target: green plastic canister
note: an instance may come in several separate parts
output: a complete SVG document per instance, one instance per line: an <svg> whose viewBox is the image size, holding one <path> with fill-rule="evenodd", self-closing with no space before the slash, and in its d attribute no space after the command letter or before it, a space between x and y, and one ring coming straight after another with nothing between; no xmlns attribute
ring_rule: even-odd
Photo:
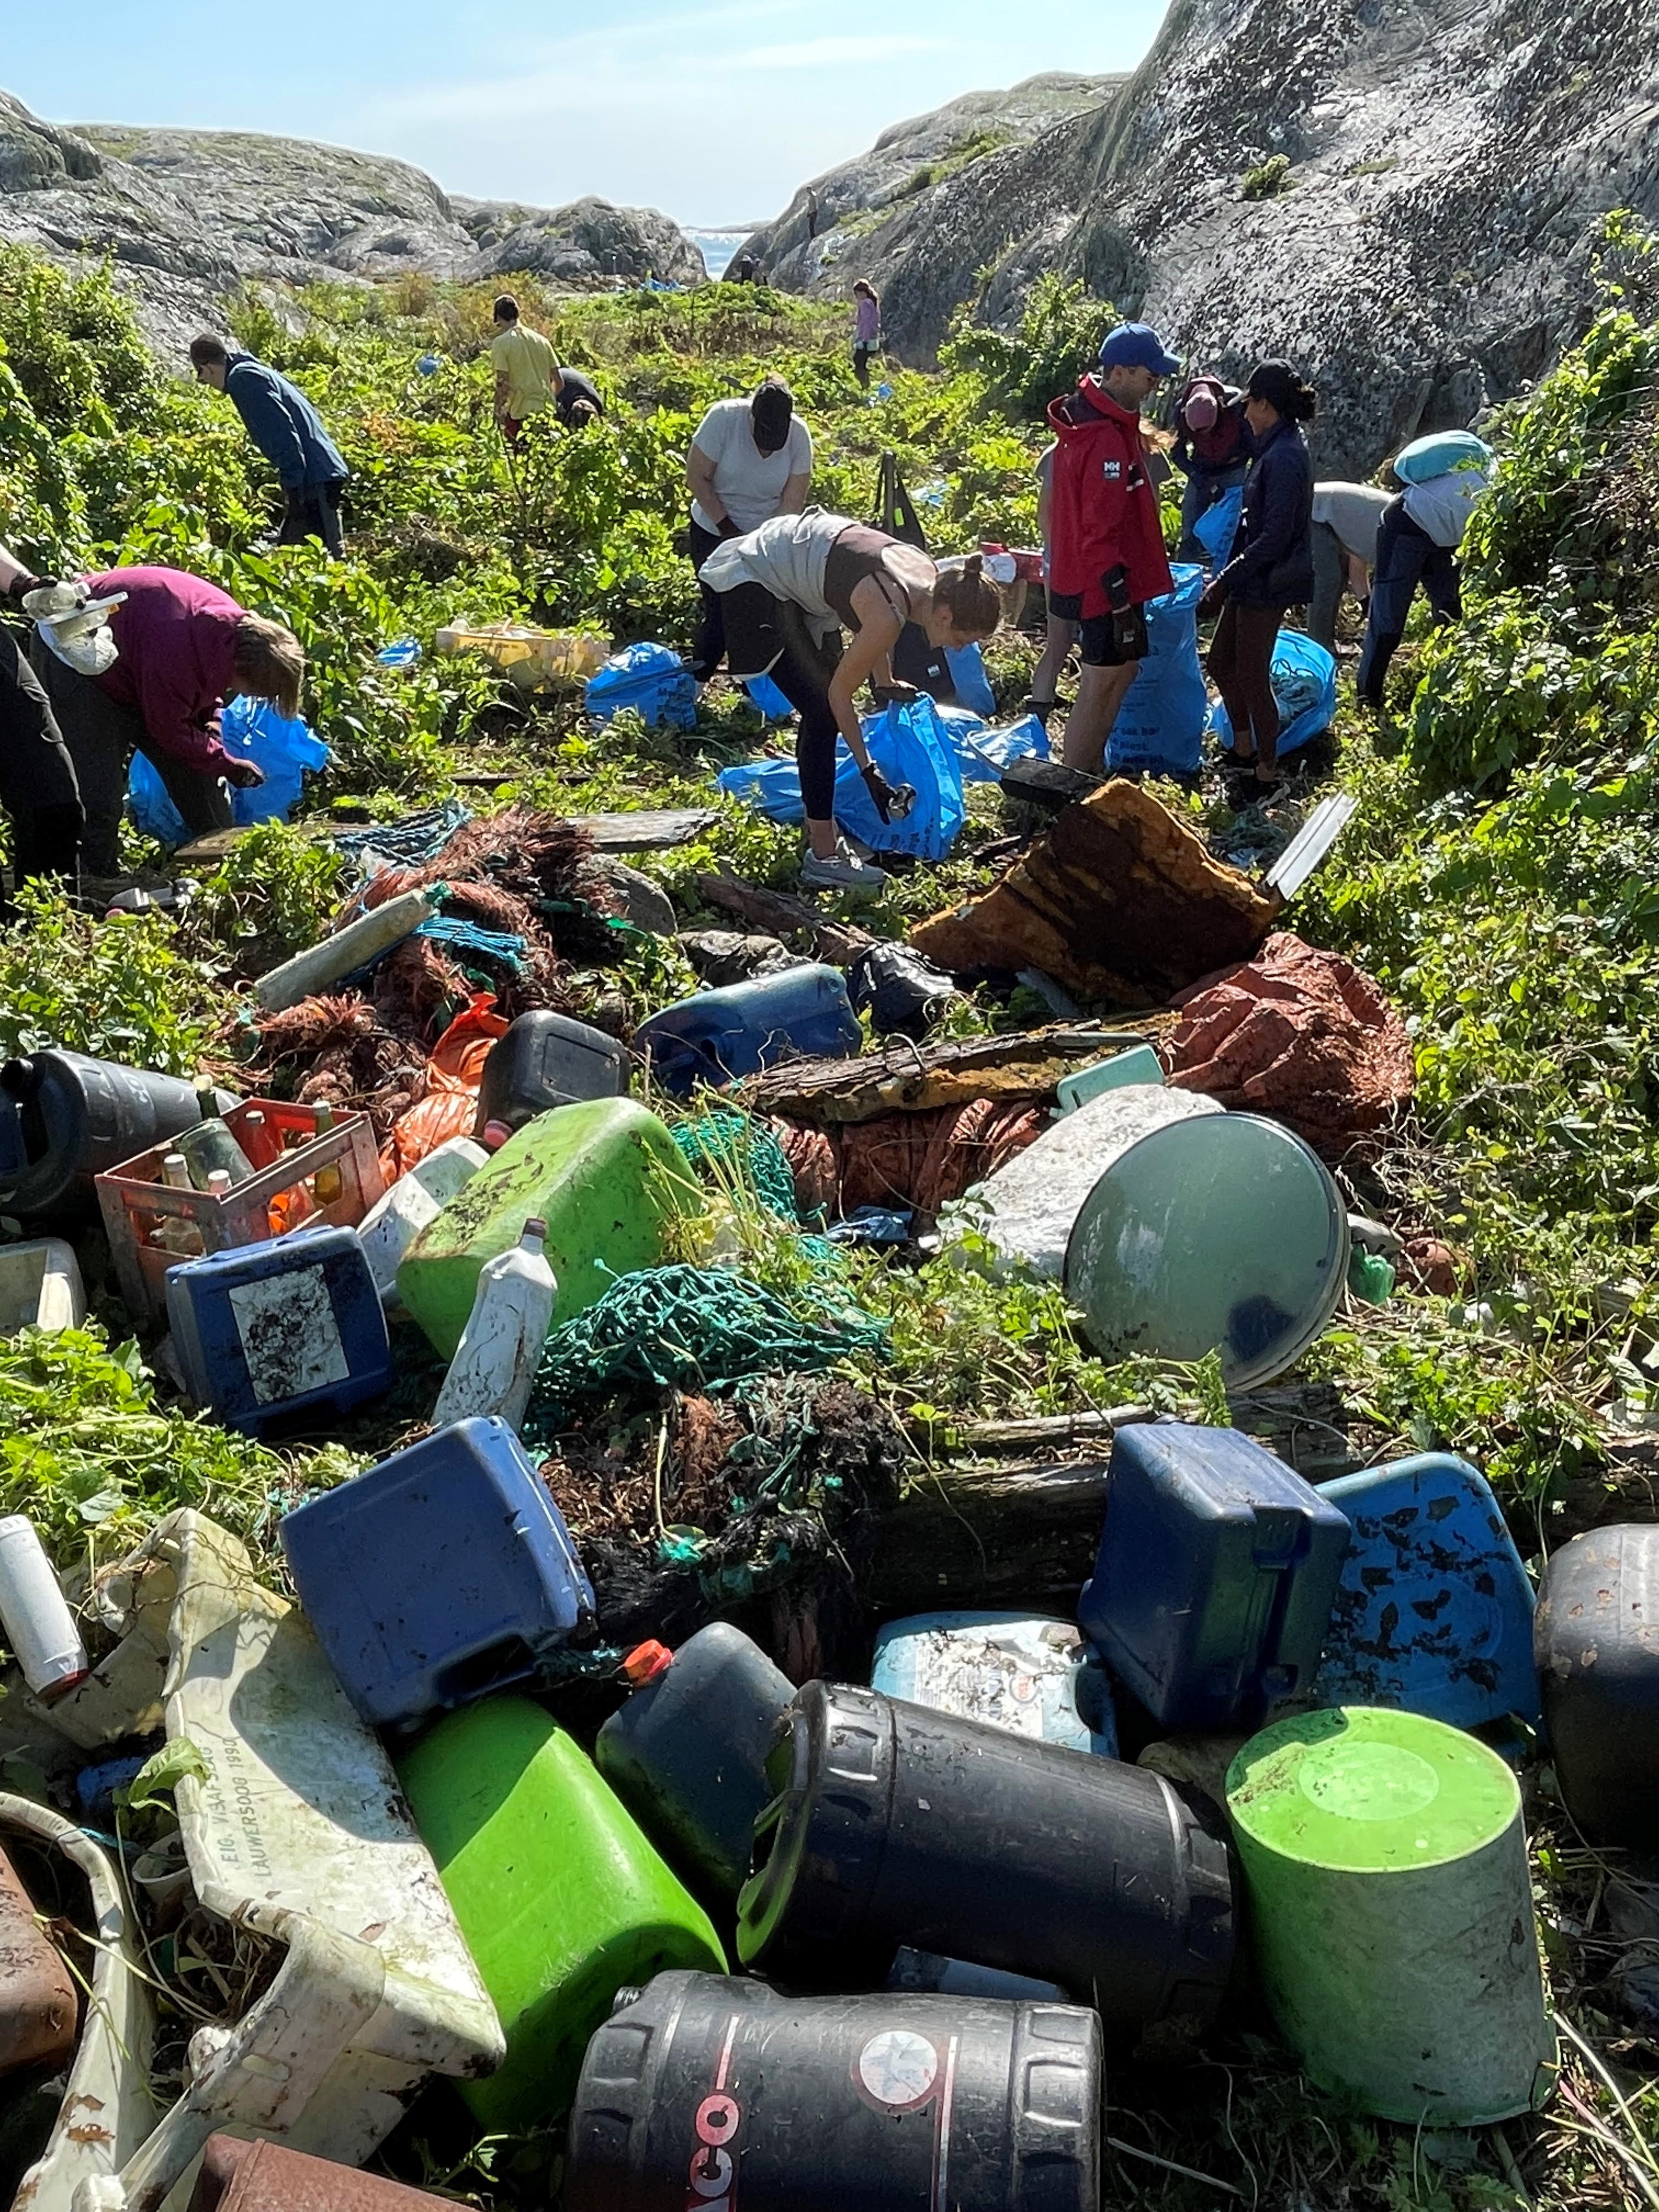
<svg viewBox="0 0 1659 2212"><path fill-rule="evenodd" d="M617 1991L673 1969L726 1973L722 1946L708 1917L670 1870L579 1746L530 1699L503 1695L447 1716L398 1759L398 1773L416 1823L504 2029L507 2057L495 2075L457 2085L478 2123L489 2131L521 2130L556 2119L570 2104L589 2038L609 2016Z"/></svg>
<svg viewBox="0 0 1659 2212"><path fill-rule="evenodd" d="M398 1267L396 1284L404 1305L442 1356L453 1359L471 1312L483 1263L516 1247L527 1218L539 1218L548 1224L544 1251L558 1285L552 1326L556 1328L597 1301L617 1277L662 1263L665 1226L676 1216L702 1213L705 1201L663 1122L635 1101L620 1097L576 1103L538 1115L515 1133L416 1239Z"/></svg>
<svg viewBox="0 0 1659 2212"><path fill-rule="evenodd" d="M1291 1717L1257 1735L1236 1757L1226 1778L1227 1804L1244 1874L1252 1936L1265 1996L1280 2032L1313 2082L1388 2120L1438 2127L1484 2125L1537 2108L1553 2087L1555 2049L1542 1983L1518 1786L1501 1759L1475 1739L1440 1722L1404 1711L1351 1707Z"/></svg>

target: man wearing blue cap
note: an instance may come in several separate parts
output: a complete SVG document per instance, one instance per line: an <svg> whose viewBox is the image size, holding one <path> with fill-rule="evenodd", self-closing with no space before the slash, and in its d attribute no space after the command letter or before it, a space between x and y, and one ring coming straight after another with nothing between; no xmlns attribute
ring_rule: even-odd
<svg viewBox="0 0 1659 2212"><path fill-rule="evenodd" d="M1180 368L1150 325L1130 322L1112 331L1101 346L1099 374L1083 377L1076 391L1053 402L1048 417L1057 440L1051 492L1050 616L1079 625L1082 672L1064 740L1064 763L1085 772L1099 773L1113 726L1148 647L1144 605L1173 589L1155 491L1147 465L1139 410L1160 380Z"/></svg>

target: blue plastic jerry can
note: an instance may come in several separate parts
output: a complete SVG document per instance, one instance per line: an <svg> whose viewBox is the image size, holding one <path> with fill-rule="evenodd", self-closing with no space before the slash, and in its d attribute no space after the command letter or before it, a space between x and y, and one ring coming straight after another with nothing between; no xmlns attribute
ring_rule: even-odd
<svg viewBox="0 0 1659 2212"><path fill-rule="evenodd" d="M971 1611L931 1613L889 1624L877 1634L872 1686L886 1695L1079 1751L1116 1758L1117 1735L1109 1683L1101 1659L1070 1621L1013 1612Z"/></svg>
<svg viewBox="0 0 1659 2212"><path fill-rule="evenodd" d="M1350 1534L1343 1511L1262 1445L1233 1429L1151 1421L1123 1428L1115 1439L1104 1523L1094 1573L1079 1601L1078 1620L1115 1674L1166 1729L1216 1732L1257 1723L1276 1702L1312 1691Z"/></svg>
<svg viewBox="0 0 1659 2212"><path fill-rule="evenodd" d="M392 1382L392 1358L385 1316L365 1253L354 1229L323 1226L187 1261L167 1271L167 1313L189 1395L220 1423L255 1435L313 1408L343 1411L386 1391Z"/></svg>
<svg viewBox="0 0 1659 2212"><path fill-rule="evenodd" d="M635 1049L649 1059L655 1079L675 1095L688 1096L697 1083L721 1085L793 1056L839 1056L858 1052L863 1035L840 971L824 963L809 963L726 988L702 992L651 1017L635 1032Z"/></svg>
<svg viewBox="0 0 1659 2212"><path fill-rule="evenodd" d="M1346 1516L1352 1528L1315 1692L1322 1706L1365 1705L1404 1709L1468 1730L1511 1716L1536 1723L1542 1711L1533 1647L1534 1589L1492 1490L1479 1471L1455 1456L1436 1453L1335 1479L1321 1486L1322 1494Z"/></svg>
<svg viewBox="0 0 1659 2212"><path fill-rule="evenodd" d="M558 1507L508 1425L493 1415L451 1425L284 1516L278 1531L303 1607L353 1706L376 1728L407 1723L530 1679L593 1615L594 1595Z"/></svg>

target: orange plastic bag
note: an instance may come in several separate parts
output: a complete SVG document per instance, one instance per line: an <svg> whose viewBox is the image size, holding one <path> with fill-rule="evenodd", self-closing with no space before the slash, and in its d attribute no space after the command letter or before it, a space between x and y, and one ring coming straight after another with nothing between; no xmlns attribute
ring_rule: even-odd
<svg viewBox="0 0 1659 2212"><path fill-rule="evenodd" d="M484 1062L495 1041L509 1028L507 1019L492 1011L497 1003L492 993L477 994L444 1032L428 1060L428 1093L393 1125L380 1154L383 1177L389 1186L447 1140L472 1133Z"/></svg>

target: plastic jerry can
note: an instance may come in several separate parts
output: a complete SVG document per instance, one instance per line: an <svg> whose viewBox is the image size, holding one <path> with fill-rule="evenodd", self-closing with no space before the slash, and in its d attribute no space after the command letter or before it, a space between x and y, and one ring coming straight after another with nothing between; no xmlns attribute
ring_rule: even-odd
<svg viewBox="0 0 1659 2212"><path fill-rule="evenodd" d="M292 2150L271 2141L246 2142L220 2133L208 2141L187 2212L410 2212L453 2203L396 2182Z"/></svg>
<svg viewBox="0 0 1659 2212"><path fill-rule="evenodd" d="M1275 1455L1236 1430L1158 1422L1120 1430L1113 1446L1105 1518L1094 1571L1079 1600L1078 1621L1115 1674L1167 1731L1212 1732L1255 1724L1275 1702L1312 1690L1350 1534L1346 1516Z"/></svg>
<svg viewBox="0 0 1659 2212"><path fill-rule="evenodd" d="M641 1684L599 1731L594 1755L600 1771L672 1865L701 1893L733 1902L748 1874L753 1823L772 1795L764 1768L780 1722L795 1694L793 1684L749 1637L731 1625L718 1622L699 1631L671 1656L660 1645L642 1647L627 1663L640 1660Z"/></svg>
<svg viewBox="0 0 1659 2212"><path fill-rule="evenodd" d="M0 1627L31 1691L48 1704L85 1679L90 1667L81 1634L36 1528L25 1515L0 1517Z"/></svg>
<svg viewBox="0 0 1659 2212"><path fill-rule="evenodd" d="M562 1646L592 1614L593 1593L556 1503L505 1421L494 1419L471 1419L439 1431L289 1513L279 1524L280 1537L303 1607L346 1692L361 1717L378 1728L404 1723L534 1676L542 1656Z"/></svg>
<svg viewBox="0 0 1659 2212"><path fill-rule="evenodd" d="M320 1407L343 1411L383 1393L392 1384L392 1359L385 1317L362 1249L351 1228L324 1227L185 1261L167 1273L167 1304L176 1351L191 1397L222 1424L257 1435L284 1419Z"/></svg>
<svg viewBox="0 0 1659 2212"><path fill-rule="evenodd" d="M623 1046L614 1038L586 1024L546 1009L521 1014L492 1047L483 1064L475 1133L480 1134L491 1121L500 1121L514 1131L543 1112L569 1103L622 1095L628 1088L627 1059Z"/></svg>
<svg viewBox="0 0 1659 2212"><path fill-rule="evenodd" d="M459 2087L481 2127L512 2132L541 2124L568 2109L589 2038L608 2016L618 1992L675 1967L724 1973L726 1965L713 1924L663 1862L581 1749L538 1705L503 1696L444 1717L398 1760L399 1775L419 1828L507 2035L507 2058L496 2074Z"/></svg>
<svg viewBox="0 0 1659 2212"><path fill-rule="evenodd" d="M749 2212L1098 2212L1103 2062L1098 2021L1082 2008L898 1994L787 1997L755 1983L675 1971L629 1994L589 2045L571 2118L564 2212L684 2212L687 2205L738 2207Z"/></svg>
<svg viewBox="0 0 1659 2212"><path fill-rule="evenodd" d="M438 1428L470 1417L499 1416L516 1434L523 1423L550 1323L556 1294L554 1275L544 1255L546 1223L535 1218L526 1222L518 1246L485 1263L480 1273L473 1307L434 1407L433 1422Z"/></svg>
<svg viewBox="0 0 1659 2212"><path fill-rule="evenodd" d="M76 1987L63 1958L36 1918L33 1902L7 1856L0 1851L0 2075L35 2065L57 2066L70 2056L76 2049L78 2011Z"/></svg>
<svg viewBox="0 0 1659 2212"><path fill-rule="evenodd" d="M734 985L698 994L649 1018L635 1033L634 1050L648 1060L653 1078L675 1096L688 1096L697 1083L721 1085L793 1056L838 1057L858 1053L863 1036L840 970L816 962L775 972Z"/></svg>
<svg viewBox="0 0 1659 2212"><path fill-rule="evenodd" d="M398 1283L404 1304L441 1354L453 1358L472 1307L483 1262L517 1246L526 1219L538 1217L549 1225L544 1253L558 1285L555 1326L595 1303L617 1276L655 1266L663 1259L665 1226L677 1215L701 1216L705 1201L661 1120L632 1100L618 1098L577 1103L538 1116L510 1138L414 1243L398 1268Z"/></svg>
<svg viewBox="0 0 1659 2212"><path fill-rule="evenodd" d="M0 1189L5 1210L25 1219L90 1213L94 1205L93 1178L187 1128L201 1118L196 1089L188 1082L52 1048L7 1062L0 1069L0 1090L15 1106L25 1161Z"/></svg>
<svg viewBox="0 0 1659 2212"><path fill-rule="evenodd" d="M471 1139L457 1138L442 1144L400 1177L368 1211L357 1230L382 1304L390 1310L400 1304L396 1280L398 1265L417 1236L458 1195L478 1169L489 1164L489 1152Z"/></svg>
<svg viewBox="0 0 1659 2212"><path fill-rule="evenodd" d="M1495 1498L1482 1475L1462 1460L1443 1454L1425 1455L1342 1477L1320 1486L1321 1494L1347 1516L1352 1531L1315 1692L1321 1705L1400 1707L1465 1729L1479 1728L1510 1714L1535 1723L1542 1711L1533 1656L1534 1589Z"/></svg>
<svg viewBox="0 0 1659 2212"><path fill-rule="evenodd" d="M887 1625L877 1634L872 1686L886 1695L1079 1751L1116 1758L1117 1739L1109 1684L1103 1664L1072 1622L1010 1612L972 1611L921 1615Z"/></svg>
<svg viewBox="0 0 1659 2212"><path fill-rule="evenodd" d="M1625 1523L1581 1534L1550 1557L1540 1583L1534 1626L1534 1652L1545 1719L1559 1793L1574 1820L1592 1841L1650 1852L1659 1847L1659 1525Z"/></svg>
<svg viewBox="0 0 1659 2212"><path fill-rule="evenodd" d="M867 1986L883 1978L899 1944L1058 1984L1097 2008L1109 2037L1126 2044L1155 2023L1176 2034L1198 2033L1214 2016L1235 1949L1233 1882L1227 1845L1163 1777L843 1686L813 1682L799 1692L767 1768L776 1794L756 1826L753 1873L741 1893L738 1947L744 1964L809 1987Z"/></svg>
<svg viewBox="0 0 1659 2212"><path fill-rule="evenodd" d="M1470 2129L1532 2110L1550 2089L1556 2044L1547 2017L1519 1788L1502 1759L1468 1735L1415 1713L1350 1708L1294 1716L1251 1740L1231 1763L1225 1788L1250 1909L1253 1953L1270 2013L1310 2079L1365 2112L1416 2127Z"/></svg>
<svg viewBox="0 0 1659 2212"><path fill-rule="evenodd" d="M28 1326L57 1331L78 1326L85 1314L85 1292L74 1249L62 1240L49 1238L0 1247L0 1335L10 1335Z"/></svg>

